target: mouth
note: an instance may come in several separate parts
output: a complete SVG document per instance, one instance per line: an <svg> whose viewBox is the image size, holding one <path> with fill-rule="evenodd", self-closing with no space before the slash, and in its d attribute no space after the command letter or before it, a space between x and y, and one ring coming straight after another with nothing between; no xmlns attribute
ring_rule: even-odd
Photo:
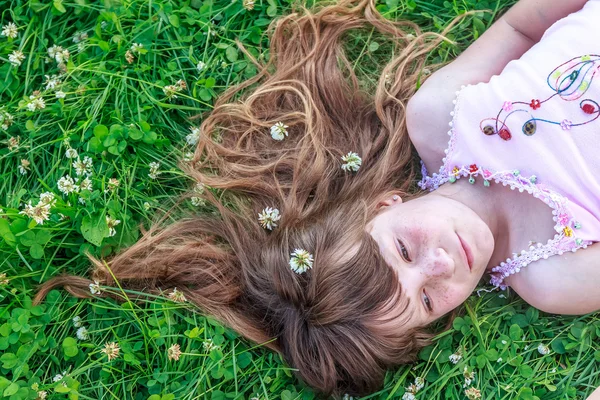
<svg viewBox="0 0 600 400"><path fill-rule="evenodd" d="M470 248L466 242L457 234L464 254L464 258L469 269L469 271L471 271L473 266L473 256Z"/></svg>

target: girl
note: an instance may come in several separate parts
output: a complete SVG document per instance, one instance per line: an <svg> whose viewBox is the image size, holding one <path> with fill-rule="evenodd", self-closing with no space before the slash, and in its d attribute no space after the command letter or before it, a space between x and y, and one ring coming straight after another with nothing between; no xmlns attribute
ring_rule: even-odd
<svg viewBox="0 0 600 400"><path fill-rule="evenodd" d="M244 52L262 70L256 77L224 93L201 125L202 135L192 163L180 166L202 186L202 195L217 213L184 218L163 228L164 216L135 244L106 263L89 256L95 266L91 279L63 275L43 284L35 300L39 303L51 288L62 286L78 297L90 297L89 284L116 285L157 294L172 289L251 340L281 353L307 383L326 394L367 394L380 388L387 367L412 361L433 334L425 328L460 305L471 293L483 275L490 274L493 287L511 287L533 306L551 313L578 314L600 309L599 274L594 263L600 251L595 243L600 235L600 183L593 172L599 170L593 134L599 113L597 82L593 82L600 51L595 40L600 31L592 16L600 14L600 1L521 0L454 61L431 75L415 95L427 54L443 40L456 21L439 34L424 34L411 22L389 22L378 13L372 0L344 0L311 12L294 13L273 23L269 61L265 66ZM340 42L347 30L370 27L396 38L399 54L385 67L373 96L362 89ZM422 161L420 191L414 186L419 169L413 149ZM251 92L234 101L234 95L256 83ZM566 264L572 273L564 274Z"/></svg>

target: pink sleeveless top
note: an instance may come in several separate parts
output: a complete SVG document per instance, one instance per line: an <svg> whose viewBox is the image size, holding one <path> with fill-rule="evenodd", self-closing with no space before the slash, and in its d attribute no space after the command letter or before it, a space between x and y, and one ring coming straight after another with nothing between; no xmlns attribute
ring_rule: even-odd
<svg viewBox="0 0 600 400"><path fill-rule="evenodd" d="M541 40L519 59L509 62L500 75L491 77L489 83L463 86L454 102L455 106L450 118L449 142L439 171L429 176L423 163L420 187L431 191L448 182L452 183L459 179L468 179L471 184L486 185L502 184L529 196L534 196L548 205L552 210L556 234L546 243L531 243L528 249L515 249L512 255L492 270L491 284L502 289L506 288L505 278L531 263L554 255L585 248L600 239L600 77L600 27L600 1L589 1L581 10L558 21L547 30Z"/></svg>

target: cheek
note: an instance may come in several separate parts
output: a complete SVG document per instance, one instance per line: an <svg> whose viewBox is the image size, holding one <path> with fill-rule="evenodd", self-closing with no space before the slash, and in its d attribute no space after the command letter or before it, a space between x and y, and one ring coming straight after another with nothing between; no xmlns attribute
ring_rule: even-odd
<svg viewBox="0 0 600 400"><path fill-rule="evenodd" d="M444 310L441 311L447 312L457 307L461 304L470 296L471 292L470 288L462 286L458 287L454 286L449 286L442 283L438 285L432 285L435 292L437 302L438 306Z"/></svg>

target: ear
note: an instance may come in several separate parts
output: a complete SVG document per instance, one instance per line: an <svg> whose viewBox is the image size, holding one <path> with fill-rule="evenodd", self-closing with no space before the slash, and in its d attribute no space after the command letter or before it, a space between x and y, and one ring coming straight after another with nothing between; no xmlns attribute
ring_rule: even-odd
<svg viewBox="0 0 600 400"><path fill-rule="evenodd" d="M381 200L379 202L376 207L376 208L379 212L382 208L392 206L390 205L398 204L402 203L402 199L399 195L395 194L393 194L385 197Z"/></svg>

